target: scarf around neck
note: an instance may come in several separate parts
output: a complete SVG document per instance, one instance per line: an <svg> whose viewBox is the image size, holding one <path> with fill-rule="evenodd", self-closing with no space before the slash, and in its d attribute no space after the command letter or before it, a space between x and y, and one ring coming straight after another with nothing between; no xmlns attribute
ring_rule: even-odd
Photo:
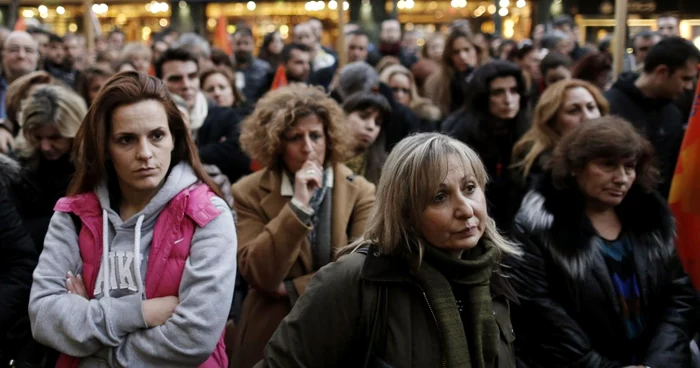
<svg viewBox="0 0 700 368"><path fill-rule="evenodd" d="M202 127L205 120L208 114L208 102L204 94L201 91L197 93L195 104L190 112L190 129L193 133L193 137L197 137L196 132Z"/></svg>
<svg viewBox="0 0 700 368"><path fill-rule="evenodd" d="M428 245L425 250L425 260L415 275L424 291L439 327L442 342L444 358L448 367L477 368L492 367L498 353L499 331L493 312L490 288L490 280L497 262L497 248L489 242L482 240L476 248L465 252L460 260L452 257ZM462 301L470 320L462 321L452 289L451 282L464 288L466 299ZM464 325L470 326L465 334Z"/></svg>
<svg viewBox="0 0 700 368"><path fill-rule="evenodd" d="M314 191L308 205L313 211L311 217L312 229L308 234L308 239L312 249L312 253L314 260L314 268L318 269L330 262L332 252L330 248L330 235L329 231L331 227L331 198L326 198L329 191L327 168L323 169L322 186ZM295 183L294 175L285 169L285 174L289 179L293 191ZM323 227L323 232L319 231Z"/></svg>

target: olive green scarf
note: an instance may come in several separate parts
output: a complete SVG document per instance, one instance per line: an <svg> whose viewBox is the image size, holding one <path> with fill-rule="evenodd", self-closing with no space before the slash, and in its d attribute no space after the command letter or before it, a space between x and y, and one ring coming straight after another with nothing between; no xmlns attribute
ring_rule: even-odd
<svg viewBox="0 0 700 368"><path fill-rule="evenodd" d="M481 241L477 247L464 253L461 259L453 258L430 246L425 248L425 259L416 276L428 299L433 314L438 323L442 341L443 353L447 363L447 367L476 368L492 367L498 353L499 331L493 312L489 283L497 263L498 249L488 241ZM450 282L464 286L466 299L462 301L470 320L462 322ZM469 327L465 336L464 325Z"/></svg>

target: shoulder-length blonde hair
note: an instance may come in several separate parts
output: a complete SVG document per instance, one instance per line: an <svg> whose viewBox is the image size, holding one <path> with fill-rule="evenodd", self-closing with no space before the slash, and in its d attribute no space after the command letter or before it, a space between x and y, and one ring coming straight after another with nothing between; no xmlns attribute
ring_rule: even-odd
<svg viewBox="0 0 700 368"><path fill-rule="evenodd" d="M6 103L6 111L7 119L19 126L20 114L22 103L28 96L33 87L48 84L62 85L62 83L58 81L46 71L35 71L17 79L8 86L5 99Z"/></svg>
<svg viewBox="0 0 700 368"><path fill-rule="evenodd" d="M326 162L336 163L341 162L346 158L352 145L345 122L345 115L342 109L337 103L318 88L299 84L294 84L271 91L258 101L254 112L242 122L240 142L242 149L252 158L268 168L278 168L280 162L283 146L283 135L290 128L294 126L299 119L313 115L317 116L323 123L326 140Z"/></svg>
<svg viewBox="0 0 700 368"><path fill-rule="evenodd" d="M20 121L24 137L28 141L21 145L22 156L30 157L34 155L36 147L29 143L28 134L33 130L47 125L54 126L62 137L73 139L76 135L87 112L87 107L82 97L68 88L56 85L44 85L38 87L29 97L22 102Z"/></svg>
<svg viewBox="0 0 700 368"><path fill-rule="evenodd" d="M478 155L465 144L448 136L437 133L423 133L408 137L396 145L386 160L376 193L376 200L368 224L368 228L363 237L346 248L345 253L367 242L376 244L382 253L405 256L420 265L427 242L418 231L418 222L421 215L438 191L441 183L448 173L448 162L450 158L457 158L467 171L473 174L480 188L484 190L488 181L488 176L484 166ZM519 248L500 234L493 219L489 217L486 221L486 227L481 239L490 241L497 247L501 255L521 255Z"/></svg>
<svg viewBox="0 0 700 368"><path fill-rule="evenodd" d="M609 104L598 88L588 82L576 79L558 81L548 87L541 96L534 112L532 123L530 128L516 144L513 150L513 163L512 168L522 171L522 178L526 178L542 153L552 150L562 137L555 131L554 126L557 113L565 101L568 90L579 87L585 88L593 97L602 115L607 115L610 109Z"/></svg>

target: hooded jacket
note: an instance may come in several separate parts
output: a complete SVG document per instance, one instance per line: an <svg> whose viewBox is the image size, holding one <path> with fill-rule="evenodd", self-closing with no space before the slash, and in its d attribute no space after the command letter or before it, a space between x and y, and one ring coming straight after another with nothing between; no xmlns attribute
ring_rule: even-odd
<svg viewBox="0 0 700 368"><path fill-rule="evenodd" d="M103 260L100 264L99 277L93 290L88 291L95 299L87 300L80 296L66 293L65 276L67 271L82 275L84 265L75 226L70 214L58 211L53 216L42 254L34 276L29 308L34 336L40 342L72 356L82 358L80 366L136 367L145 366L191 367L199 365L209 358L223 331L231 302L236 269L235 257L237 241L230 210L224 201L212 196L211 201L220 214L204 226L195 229L180 280L178 294L179 304L171 317L164 325L148 328L142 313L142 306L147 287L149 258L156 221L169 202L185 189L198 182L197 176L187 163L180 163L172 168L163 186L144 209L124 222L113 208L106 185L99 186L95 192L102 208ZM165 272L162 277L176 277Z"/></svg>
<svg viewBox="0 0 700 368"><path fill-rule="evenodd" d="M554 189L550 175L546 175L525 198L515 221L513 236L522 245L524 253L522 259L506 261L510 278L521 304L512 311L513 323L519 338L516 343L517 357L525 367L553 367L618 368L634 364L653 367L682 368L691 366L690 343L695 331L698 309L695 292L677 257L674 246L674 221L667 205L657 193L647 193L634 185L616 210L621 220L624 234L633 246L634 266L639 283L640 301L645 319L645 327L635 347L627 343L621 308L607 267L597 241L597 234L585 212L585 200L577 189ZM630 357L637 357L633 363Z"/></svg>
<svg viewBox="0 0 700 368"><path fill-rule="evenodd" d="M659 193L666 198L670 191L670 187L684 134L684 125L683 116L672 100L668 99L654 99L646 97L635 85L637 77L634 73L627 73L622 75L609 91L604 94L610 104L610 113L621 117L628 121L638 129L653 145L656 153L657 163L661 172L661 177L663 181L658 188Z"/></svg>

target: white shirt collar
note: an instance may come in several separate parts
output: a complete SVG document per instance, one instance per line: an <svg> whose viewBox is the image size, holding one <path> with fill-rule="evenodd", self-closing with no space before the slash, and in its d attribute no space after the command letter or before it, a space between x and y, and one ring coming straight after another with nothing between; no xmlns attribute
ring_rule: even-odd
<svg viewBox="0 0 700 368"><path fill-rule="evenodd" d="M281 197L293 197L294 191L291 182L287 174L282 173L281 192ZM325 170L326 182L327 180L326 186L332 189L334 181L334 175L333 168L329 166Z"/></svg>

